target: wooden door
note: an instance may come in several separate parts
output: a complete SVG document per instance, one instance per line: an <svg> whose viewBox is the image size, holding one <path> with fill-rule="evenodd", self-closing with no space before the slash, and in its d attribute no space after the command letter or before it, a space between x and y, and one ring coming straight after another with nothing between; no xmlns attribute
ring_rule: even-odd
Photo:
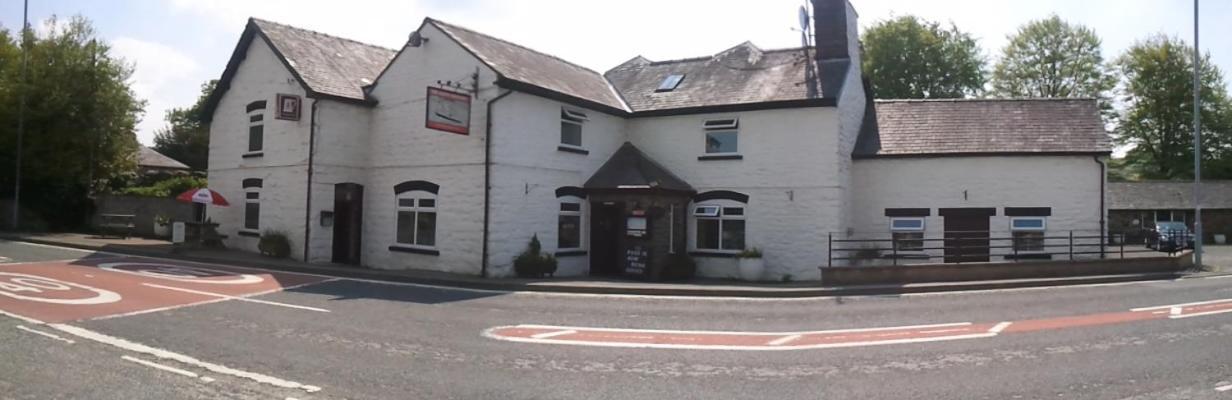
<svg viewBox="0 0 1232 400"><path fill-rule="evenodd" d="M361 265L362 227L363 186L355 183L341 183L335 185L333 238L332 247L332 262L342 264Z"/></svg>
<svg viewBox="0 0 1232 400"><path fill-rule="evenodd" d="M989 218L996 209L975 208L969 209L962 208L958 209L942 209L940 215L944 216L945 242L944 260L948 263L969 262L988 262L990 253Z"/></svg>

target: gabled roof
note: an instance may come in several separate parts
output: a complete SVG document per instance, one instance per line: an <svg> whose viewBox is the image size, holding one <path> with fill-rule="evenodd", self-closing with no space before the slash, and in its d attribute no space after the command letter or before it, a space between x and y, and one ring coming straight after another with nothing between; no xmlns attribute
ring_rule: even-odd
<svg viewBox="0 0 1232 400"><path fill-rule="evenodd" d="M139 146L137 157L137 163L139 167L161 169L167 169L188 170L192 168L151 148L144 146Z"/></svg>
<svg viewBox="0 0 1232 400"><path fill-rule="evenodd" d="M1107 182L1108 210L1154 210L1193 209L1192 195L1193 181L1142 181L1140 182ZM1232 180L1202 181L1201 188L1202 208L1207 209L1232 209Z"/></svg>
<svg viewBox="0 0 1232 400"><path fill-rule="evenodd" d="M877 129L862 130L862 135L876 134L878 138L860 138L853 157L869 157L969 155L1022 153L1027 154L1111 154L1111 141L1105 130L1098 106L1094 99L947 99L943 100L878 100L875 105Z"/></svg>
<svg viewBox="0 0 1232 400"><path fill-rule="evenodd" d="M227 90L240 62L246 57L249 45L256 38L261 38L268 43L275 54L301 84L310 97L332 98L337 100L357 102L366 102L363 86L371 84L396 53L394 50L251 17L215 90L204 109L206 119L211 118L215 107Z"/></svg>
<svg viewBox="0 0 1232 400"><path fill-rule="evenodd" d="M536 88L547 92L535 93L550 97L561 96L581 101L598 110L616 114L625 114L628 110L622 100L602 75L597 72L553 56L459 26L428 18L427 21L443 31L468 51L497 73L505 85L528 92L536 92Z"/></svg>
<svg viewBox="0 0 1232 400"><path fill-rule="evenodd" d="M635 113L652 113L658 111L761 103L810 102L833 104L838 95L837 90L832 93L810 93L810 83L806 81L812 53L802 48L763 50L748 41L711 56L655 62L639 56L608 71L604 75L620 93ZM823 74L839 81L839 88L847 72L845 64L823 69ZM657 91L659 86L669 75L684 75L683 79L673 91Z"/></svg>
<svg viewBox="0 0 1232 400"><path fill-rule="evenodd" d="M650 158L629 142L625 142L586 182L583 186L587 189L610 189L649 188L687 192L695 191L689 184Z"/></svg>

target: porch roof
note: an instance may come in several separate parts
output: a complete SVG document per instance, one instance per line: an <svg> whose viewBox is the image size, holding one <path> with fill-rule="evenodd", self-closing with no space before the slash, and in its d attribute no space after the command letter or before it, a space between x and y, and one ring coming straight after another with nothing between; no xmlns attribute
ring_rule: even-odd
<svg viewBox="0 0 1232 400"><path fill-rule="evenodd" d="M655 189L689 192L695 191L689 184L650 158L631 143L626 142L590 177L584 185L585 189L632 189L636 188Z"/></svg>

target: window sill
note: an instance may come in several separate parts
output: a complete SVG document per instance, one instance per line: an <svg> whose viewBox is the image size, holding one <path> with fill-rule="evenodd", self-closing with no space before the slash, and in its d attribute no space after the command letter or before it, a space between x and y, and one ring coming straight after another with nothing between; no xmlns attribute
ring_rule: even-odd
<svg viewBox="0 0 1232 400"><path fill-rule="evenodd" d="M690 251L687 253L691 256L700 257L727 258L738 258L739 252L731 251L733 252L698 250Z"/></svg>
<svg viewBox="0 0 1232 400"><path fill-rule="evenodd" d="M242 154L242 158L258 158L263 157L263 152L261 151L258 151L254 152L250 152Z"/></svg>
<svg viewBox="0 0 1232 400"><path fill-rule="evenodd" d="M584 149L570 146L561 145L556 149L559 151L573 153L577 154L588 155L589 151Z"/></svg>
<svg viewBox="0 0 1232 400"><path fill-rule="evenodd" d="M418 254L426 255L439 256L440 254L439 250L424 248L414 247L398 245L391 245L387 250L394 252L400 252Z"/></svg>
<svg viewBox="0 0 1232 400"><path fill-rule="evenodd" d="M743 156L739 154L716 154L714 155L707 155L699 156L698 159L700 161L725 160L742 160Z"/></svg>
<svg viewBox="0 0 1232 400"><path fill-rule="evenodd" d="M239 236L252 237L260 237L260 233L258 231L250 230L241 230L237 232L238 237Z"/></svg>
<svg viewBox="0 0 1232 400"><path fill-rule="evenodd" d="M579 249L572 250L559 250L554 253L555 257L583 256L588 254L587 250Z"/></svg>

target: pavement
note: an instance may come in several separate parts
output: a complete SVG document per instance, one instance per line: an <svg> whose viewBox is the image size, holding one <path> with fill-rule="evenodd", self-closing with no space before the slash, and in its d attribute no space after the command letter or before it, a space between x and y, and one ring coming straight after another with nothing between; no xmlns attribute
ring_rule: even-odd
<svg viewBox="0 0 1232 400"><path fill-rule="evenodd" d="M0 398L195 399L389 399L393 398L522 399L711 399L715 398L936 399L1082 398L1087 399L1229 399L1232 391L1232 278L1213 276L1189 279L948 293L802 298L700 298L500 291L440 287L106 253L13 242L0 242L0 305ZM767 351L710 348L623 346L633 340L698 345L719 336L790 347L789 333L810 344L846 339L847 345ZM533 329L545 342L501 340L501 327Z"/></svg>
<svg viewBox="0 0 1232 400"><path fill-rule="evenodd" d="M343 277L379 280L485 290L569 293L718 297L756 297L779 298L923 293L1109 283L1201 277L1232 272L1232 246L1208 246L1207 259L1208 270L1180 273L1156 273L975 281L880 285L859 285L835 286L813 281L763 283L699 278L684 282L647 282L597 277L534 279L507 278L502 279L420 270L383 270L340 265L309 264L287 259L275 259L241 251L200 249L183 252L165 241L137 238L106 238L77 233L20 234L0 234L0 241L4 239L112 253L224 264Z"/></svg>

